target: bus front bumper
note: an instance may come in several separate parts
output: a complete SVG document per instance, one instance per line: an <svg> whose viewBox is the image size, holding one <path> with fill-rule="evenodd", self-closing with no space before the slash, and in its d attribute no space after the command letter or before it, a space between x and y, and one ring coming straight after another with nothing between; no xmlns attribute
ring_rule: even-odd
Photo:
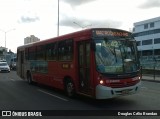
<svg viewBox="0 0 160 119"><path fill-rule="evenodd" d="M141 85L141 80L140 82L133 86L121 88L114 88L108 87L101 85L100 84L96 86L96 99L105 99L117 97L121 96L134 94L140 91Z"/></svg>

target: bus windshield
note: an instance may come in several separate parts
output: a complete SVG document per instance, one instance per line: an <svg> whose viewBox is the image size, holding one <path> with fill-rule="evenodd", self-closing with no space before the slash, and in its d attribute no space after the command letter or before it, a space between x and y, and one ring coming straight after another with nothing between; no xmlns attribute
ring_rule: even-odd
<svg viewBox="0 0 160 119"><path fill-rule="evenodd" d="M126 38L123 38L117 39L117 36L114 40L114 38L110 39L109 38L97 39L95 41L96 48L95 53L96 61L96 65L98 72L103 73L117 74L128 73L136 72L137 71L139 66L137 65L138 60L137 55L136 49L137 50L136 46L136 42L134 40Z"/></svg>

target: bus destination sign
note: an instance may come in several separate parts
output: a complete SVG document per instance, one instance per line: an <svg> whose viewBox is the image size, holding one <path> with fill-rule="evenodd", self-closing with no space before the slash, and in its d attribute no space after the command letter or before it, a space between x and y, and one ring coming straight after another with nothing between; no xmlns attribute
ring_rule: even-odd
<svg viewBox="0 0 160 119"><path fill-rule="evenodd" d="M117 31L107 30L95 30L94 32L96 33L93 33L97 36L109 36L122 37L128 37L129 35L129 33L124 31L119 31L115 30Z"/></svg>

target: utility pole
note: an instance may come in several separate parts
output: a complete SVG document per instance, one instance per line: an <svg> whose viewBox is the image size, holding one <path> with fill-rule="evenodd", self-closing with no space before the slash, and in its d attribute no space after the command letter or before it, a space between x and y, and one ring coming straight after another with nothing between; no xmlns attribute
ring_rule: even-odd
<svg viewBox="0 0 160 119"><path fill-rule="evenodd" d="M59 36L59 0L58 1L58 15L57 28L57 36Z"/></svg>
<svg viewBox="0 0 160 119"><path fill-rule="evenodd" d="M5 33L5 49L6 47L6 34L11 31L16 29L12 29L5 31L1 29L0 30L1 31Z"/></svg>

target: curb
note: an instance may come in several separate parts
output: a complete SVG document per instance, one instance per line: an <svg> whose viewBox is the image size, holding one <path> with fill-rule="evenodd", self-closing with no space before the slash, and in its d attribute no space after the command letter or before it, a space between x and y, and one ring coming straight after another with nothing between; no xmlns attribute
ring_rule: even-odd
<svg viewBox="0 0 160 119"><path fill-rule="evenodd" d="M153 80L145 79L141 79L142 81L155 82L160 83L160 80Z"/></svg>

